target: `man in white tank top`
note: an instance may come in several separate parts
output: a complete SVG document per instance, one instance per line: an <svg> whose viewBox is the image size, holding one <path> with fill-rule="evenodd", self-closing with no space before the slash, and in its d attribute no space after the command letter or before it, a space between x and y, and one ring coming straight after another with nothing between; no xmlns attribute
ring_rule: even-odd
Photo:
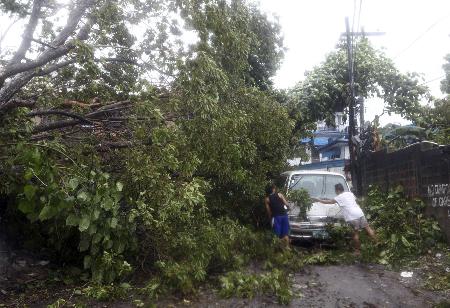
<svg viewBox="0 0 450 308"><path fill-rule="evenodd" d="M377 241L375 233L373 229L369 225L366 219L362 210L356 202L356 198L352 192L345 192L342 184L335 184L335 191L337 196L333 199L324 199L310 198L315 202L320 202L326 204L338 204L341 209L345 220L353 229L353 239L355 246L355 255L360 255L360 246L359 231L364 229L371 238L375 241Z"/></svg>

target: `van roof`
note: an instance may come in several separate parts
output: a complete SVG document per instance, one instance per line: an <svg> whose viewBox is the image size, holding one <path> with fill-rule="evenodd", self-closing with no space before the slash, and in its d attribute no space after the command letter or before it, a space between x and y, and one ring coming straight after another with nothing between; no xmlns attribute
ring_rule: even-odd
<svg viewBox="0 0 450 308"><path fill-rule="evenodd" d="M340 176L345 178L342 174L333 172L325 171L304 170L303 170L291 170L293 171L288 171L281 173L281 175L286 176L290 176L295 174L299 174L320 175L335 175Z"/></svg>

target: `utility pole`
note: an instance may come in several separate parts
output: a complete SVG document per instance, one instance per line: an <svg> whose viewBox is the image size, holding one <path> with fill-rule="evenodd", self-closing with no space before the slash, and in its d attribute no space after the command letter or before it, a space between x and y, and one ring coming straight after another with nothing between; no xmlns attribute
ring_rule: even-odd
<svg viewBox="0 0 450 308"><path fill-rule="evenodd" d="M351 37L358 36L356 37L363 36L361 37L370 36L380 36L386 34L383 32L364 32L364 29L360 32L350 32L349 19L348 17L345 18L346 28L346 32L341 34L342 36L346 36L348 61L349 81L350 90L349 109L349 141L350 163L351 178L353 186L356 190L357 194L362 194L362 176L360 168L357 164L356 149L354 142L354 138L357 133L355 123L356 119L355 114L356 96L354 82L354 57ZM360 106L360 135L364 124L364 99L360 98L358 102Z"/></svg>
<svg viewBox="0 0 450 308"><path fill-rule="evenodd" d="M348 58L348 62L349 82L350 88L349 111L349 130L348 128L349 139L348 144L349 142L350 166L351 178L353 187L358 187L355 164L355 154L353 142L353 137L355 134L355 118L354 114L355 98L354 80L353 63L353 54L351 40L349 23L349 19L347 16L345 20L346 26L347 52Z"/></svg>
<svg viewBox="0 0 450 308"><path fill-rule="evenodd" d="M365 120L364 115L365 110L364 109L364 98L360 96L357 100L359 107L360 126L359 134L361 134L363 132Z"/></svg>

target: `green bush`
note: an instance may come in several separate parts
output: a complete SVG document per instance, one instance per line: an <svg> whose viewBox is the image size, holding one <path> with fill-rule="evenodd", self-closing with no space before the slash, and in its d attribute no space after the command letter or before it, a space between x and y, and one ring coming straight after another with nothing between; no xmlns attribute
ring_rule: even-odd
<svg viewBox="0 0 450 308"><path fill-rule="evenodd" d="M372 245L363 245L362 256L369 260L375 258L379 263L397 265L408 261L424 253L429 249L433 248L439 242L443 242L443 235L436 220L424 216L425 203L422 200L417 198L409 199L404 196L402 187L400 186L386 194L376 188L371 189L368 194L364 208L367 218L376 231L379 239L380 245L376 247Z"/></svg>

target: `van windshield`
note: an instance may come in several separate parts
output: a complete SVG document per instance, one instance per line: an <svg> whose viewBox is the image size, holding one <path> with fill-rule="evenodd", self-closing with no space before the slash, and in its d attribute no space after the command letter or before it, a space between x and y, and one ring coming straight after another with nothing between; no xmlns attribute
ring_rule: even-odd
<svg viewBox="0 0 450 308"><path fill-rule="evenodd" d="M298 174L292 176L289 185L289 189L296 190L301 188L306 189L311 197L322 198L334 198L336 195L334 187L339 183L343 185L345 191L348 191L348 187L343 177L336 175L318 175Z"/></svg>

